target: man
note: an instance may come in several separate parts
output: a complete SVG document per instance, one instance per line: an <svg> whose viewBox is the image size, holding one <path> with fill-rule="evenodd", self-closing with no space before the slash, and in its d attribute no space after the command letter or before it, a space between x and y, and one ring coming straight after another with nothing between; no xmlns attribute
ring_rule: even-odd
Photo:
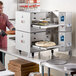
<svg viewBox="0 0 76 76"><path fill-rule="evenodd" d="M4 2L0 1L0 48L5 49L3 48L7 49L7 36L6 35L8 34L5 33L6 29L7 26L10 30L15 30L14 26L9 22L7 15L6 16L3 12L3 3ZM0 61L2 61L2 52L0 52Z"/></svg>

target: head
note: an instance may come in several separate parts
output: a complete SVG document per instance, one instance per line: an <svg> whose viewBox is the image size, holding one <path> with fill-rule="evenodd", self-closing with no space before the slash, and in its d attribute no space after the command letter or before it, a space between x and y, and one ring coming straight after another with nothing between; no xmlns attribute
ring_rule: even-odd
<svg viewBox="0 0 76 76"><path fill-rule="evenodd" d="M0 1L0 14L3 13L3 3L4 2Z"/></svg>

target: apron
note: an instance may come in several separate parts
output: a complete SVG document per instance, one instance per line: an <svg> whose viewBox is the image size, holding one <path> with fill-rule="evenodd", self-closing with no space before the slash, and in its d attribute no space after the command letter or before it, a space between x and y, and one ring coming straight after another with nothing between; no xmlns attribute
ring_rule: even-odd
<svg viewBox="0 0 76 76"><path fill-rule="evenodd" d="M4 31L6 31L6 19L5 19L3 14L1 15L0 16L0 29ZM0 38L0 48L5 49L7 49L7 36L2 37L1 35Z"/></svg>

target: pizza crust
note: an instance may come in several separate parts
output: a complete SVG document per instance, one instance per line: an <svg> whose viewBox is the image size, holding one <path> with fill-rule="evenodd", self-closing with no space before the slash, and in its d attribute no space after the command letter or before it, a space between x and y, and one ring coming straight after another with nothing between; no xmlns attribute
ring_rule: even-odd
<svg viewBox="0 0 76 76"><path fill-rule="evenodd" d="M6 34L9 35L15 35L15 31L6 31Z"/></svg>
<svg viewBox="0 0 76 76"><path fill-rule="evenodd" d="M44 47L48 47L55 46L57 44L55 42L47 41L39 41L41 42L36 42L35 45L37 46Z"/></svg>

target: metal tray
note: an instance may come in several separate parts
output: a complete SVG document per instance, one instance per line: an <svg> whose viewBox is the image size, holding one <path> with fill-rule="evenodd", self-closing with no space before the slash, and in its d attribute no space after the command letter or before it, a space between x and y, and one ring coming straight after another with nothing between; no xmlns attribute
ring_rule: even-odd
<svg viewBox="0 0 76 76"><path fill-rule="evenodd" d="M68 61L67 60L57 59L53 58L55 59L51 59L47 61L48 63L56 65L63 65L67 63Z"/></svg>
<svg viewBox="0 0 76 76"><path fill-rule="evenodd" d="M34 45L32 47L35 49L40 50L44 50L44 51L53 49L61 47L58 45L50 47L42 47Z"/></svg>
<svg viewBox="0 0 76 76"><path fill-rule="evenodd" d="M59 27L59 25L57 24L51 24L42 26L38 25L32 25L33 28L44 29L52 28Z"/></svg>

